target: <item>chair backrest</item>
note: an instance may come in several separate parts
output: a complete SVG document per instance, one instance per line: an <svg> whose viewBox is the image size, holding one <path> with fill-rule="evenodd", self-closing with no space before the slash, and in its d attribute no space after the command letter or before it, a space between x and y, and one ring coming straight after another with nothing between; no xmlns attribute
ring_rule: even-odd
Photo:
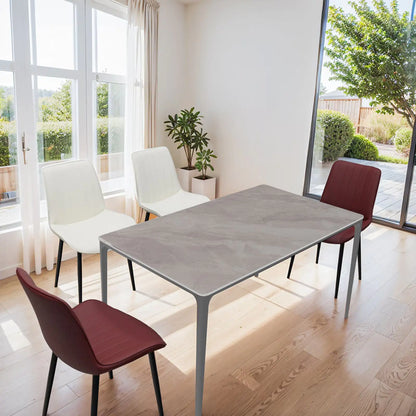
<svg viewBox="0 0 416 416"><path fill-rule="evenodd" d="M177 176L174 164L169 151L166 147L156 147L135 152L131 155L135 174L136 190L136 194L138 203L149 203L162 200L178 192L181 188Z"/></svg>
<svg viewBox="0 0 416 416"><path fill-rule="evenodd" d="M19 268L15 271L31 303L38 319L45 340L56 356L72 367L82 372L94 374L98 366L96 359L86 335L78 319L68 304L63 300L51 294L36 286L31 277L23 269Z"/></svg>
<svg viewBox="0 0 416 416"><path fill-rule="evenodd" d="M334 163L332 167L325 186L321 199L322 202L362 214L364 217L364 221L371 220L376 197L381 175L380 169L370 166L339 160Z"/></svg>
<svg viewBox="0 0 416 416"><path fill-rule="evenodd" d="M94 168L91 163L85 160L63 162L43 167L42 172L44 180L45 189L48 208L48 214L49 224L68 224L84 220L92 217L103 211L105 207L104 200L97 175Z"/></svg>

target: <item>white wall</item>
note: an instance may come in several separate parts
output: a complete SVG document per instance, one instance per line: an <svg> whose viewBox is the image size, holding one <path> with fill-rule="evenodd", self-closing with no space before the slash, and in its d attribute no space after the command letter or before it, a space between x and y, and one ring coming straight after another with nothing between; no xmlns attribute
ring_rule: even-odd
<svg viewBox="0 0 416 416"><path fill-rule="evenodd" d="M160 0L159 21L158 92L158 106L156 140L156 145L163 145L168 147L177 166L182 166L187 163L182 151L178 151L172 141L169 139L164 131L164 121L167 120L169 114L174 114L179 112L186 104L186 95L188 87L187 72L188 64L186 60L185 6L176 0Z"/></svg>
<svg viewBox="0 0 416 416"><path fill-rule="evenodd" d="M186 5L188 106L196 106L205 116L205 126L212 140L213 147L219 158L215 162L215 173L219 178L219 196L262 183L267 183L293 192L302 193L313 103L320 31L322 0L210 0Z"/></svg>

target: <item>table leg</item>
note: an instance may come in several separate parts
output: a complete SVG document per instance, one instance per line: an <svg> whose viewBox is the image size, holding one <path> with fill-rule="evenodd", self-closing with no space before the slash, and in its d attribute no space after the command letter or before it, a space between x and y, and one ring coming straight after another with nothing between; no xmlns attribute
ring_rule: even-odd
<svg viewBox="0 0 416 416"><path fill-rule="evenodd" d="M106 303L107 303L107 276L108 272L107 271L107 259L108 247L104 245L104 244L100 242L100 257L101 279L101 287L102 301Z"/></svg>
<svg viewBox="0 0 416 416"><path fill-rule="evenodd" d="M362 225L362 220L354 225L354 236L352 252L351 259L350 271L348 287L344 319L348 318L350 303L353 285L354 279L355 269L358 251L360 240L360 236Z"/></svg>
<svg viewBox="0 0 416 416"><path fill-rule="evenodd" d="M197 307L196 349L196 373L195 396L195 416L202 416L203 393L204 383L205 362L206 352L207 328L209 304L211 297L196 297Z"/></svg>

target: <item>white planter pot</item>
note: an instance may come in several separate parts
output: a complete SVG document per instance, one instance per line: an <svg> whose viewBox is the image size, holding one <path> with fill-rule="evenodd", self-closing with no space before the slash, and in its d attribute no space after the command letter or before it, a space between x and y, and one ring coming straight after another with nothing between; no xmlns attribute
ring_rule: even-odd
<svg viewBox="0 0 416 416"><path fill-rule="evenodd" d="M197 169L188 170L184 168L176 168L178 179L181 186L184 191L191 192L192 186L192 178L201 174L200 173Z"/></svg>
<svg viewBox="0 0 416 416"><path fill-rule="evenodd" d="M194 193L201 194L206 196L211 200L215 199L216 191L216 178L214 177L210 177L207 179L203 180L193 176L192 181L192 192Z"/></svg>

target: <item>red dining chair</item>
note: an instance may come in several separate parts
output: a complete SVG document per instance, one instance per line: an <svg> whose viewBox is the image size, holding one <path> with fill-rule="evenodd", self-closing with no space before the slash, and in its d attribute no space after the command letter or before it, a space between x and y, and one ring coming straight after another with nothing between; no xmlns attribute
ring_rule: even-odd
<svg viewBox="0 0 416 416"><path fill-rule="evenodd" d="M163 416L163 409L154 351L166 346L162 338L152 329L140 321L129 315L111 307L104 303L97 300L88 300L72 308L63 300L37 287L30 276L23 269L17 268L16 273L35 311L44 337L52 352L46 391L42 415L46 416L58 357L64 362L75 369L93 375L92 387L91 416L97 415L98 403L99 381L100 374L108 372L113 379L112 371L145 355L149 356L150 365L157 402L159 415Z"/></svg>
<svg viewBox="0 0 416 416"><path fill-rule="evenodd" d="M364 215L361 232L366 229L372 221L372 215L376 197L381 175L380 169L373 167L341 160L337 160L333 165L329 175L320 201L337 207L346 209ZM340 244L338 260L335 294L336 299L338 294L344 248L345 243L354 238L354 226L331 237L323 242L333 244ZM358 266L359 280L361 280L361 235L358 250ZM289 267L287 278L290 278L295 256L292 256ZM318 264L321 245L320 242L317 247L316 262Z"/></svg>

